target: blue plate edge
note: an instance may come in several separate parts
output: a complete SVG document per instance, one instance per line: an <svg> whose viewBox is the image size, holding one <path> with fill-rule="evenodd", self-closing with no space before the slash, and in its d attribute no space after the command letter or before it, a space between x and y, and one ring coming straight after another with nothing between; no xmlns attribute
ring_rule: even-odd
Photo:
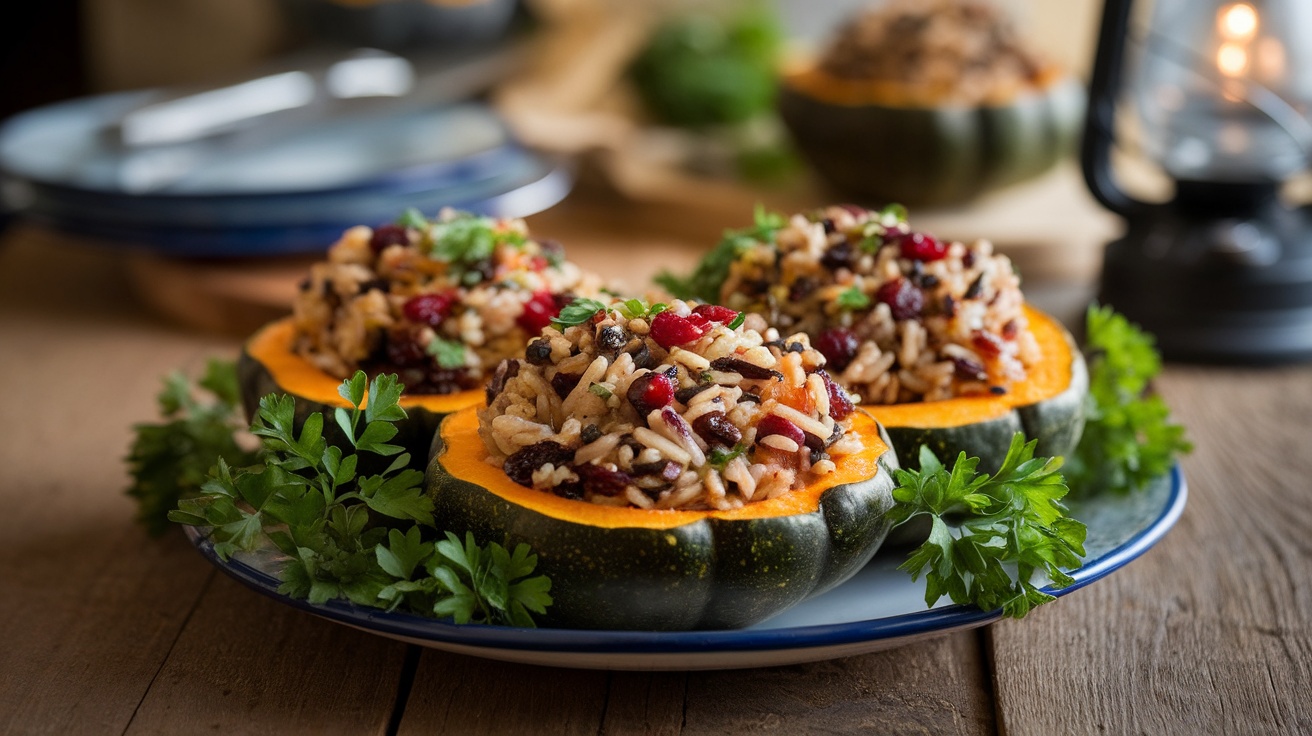
<svg viewBox="0 0 1312 736"><path fill-rule="evenodd" d="M262 594L297 609L337 622L376 632L405 638L489 649L609 654L685 653L715 651L771 651L812 648L893 639L986 624L1001 618L1001 611L983 611L972 606L952 605L879 619L790 628L667 632L534 629L471 624L460 625L414 615L361 607L338 599L319 605L277 593L279 580L239 560L220 561L205 533L196 527L183 527L188 539L209 562L236 580ZM1062 589L1046 586L1043 590L1059 598L1086 586L1137 559L1164 537L1183 513L1188 493L1184 474L1178 462L1171 469L1171 490L1160 515L1148 526L1103 557L1071 573L1074 583Z"/></svg>

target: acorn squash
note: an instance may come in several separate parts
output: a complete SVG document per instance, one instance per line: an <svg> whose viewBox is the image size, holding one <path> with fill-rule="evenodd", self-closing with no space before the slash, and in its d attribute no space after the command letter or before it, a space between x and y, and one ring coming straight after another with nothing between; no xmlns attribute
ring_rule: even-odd
<svg viewBox="0 0 1312 736"><path fill-rule="evenodd" d="M255 333L244 346L237 365L242 404L248 420L253 421L257 414L261 397L271 393L288 394L296 400L296 421L298 426L313 412L330 412L324 424L324 436L330 443L337 444L344 440L335 422L331 421L331 410L336 407L351 408L351 404L338 393L342 380L322 370L292 350L294 327L291 317L270 323ZM399 404L407 411L407 418L396 423L398 433L391 442L405 448L411 455L411 466L422 468L427 460L433 437L442 418L449 413L482 403L486 397L483 390L468 390L444 395L403 394Z"/></svg>
<svg viewBox="0 0 1312 736"><path fill-rule="evenodd" d="M538 571L551 578L553 602L544 625L596 629L667 630L734 628L753 624L844 581L866 564L888 533L896 457L881 439L877 424L868 415L854 414L853 425L867 440L861 452L841 458L837 470L802 489L731 511L648 510L602 506L520 486L488 462L478 431L477 410L469 409L447 416L435 440L427 480L437 519L459 535L471 530L479 540L529 544L538 556Z"/></svg>
<svg viewBox="0 0 1312 736"><path fill-rule="evenodd" d="M1085 362L1072 337L1057 320L1027 305L1025 315L1043 356L1037 365L1029 366L1026 380L1013 384L1006 395L961 397L939 401L864 406L885 428L893 446L904 465L915 466L920 444L928 445L944 463L952 461L960 451L981 459L980 470L994 472L1004 460L1013 434L1022 430L1029 439L1037 439L1036 456L1066 456L1074 450L1084 427L1088 377Z"/></svg>
<svg viewBox="0 0 1312 736"><path fill-rule="evenodd" d="M1045 171L1073 149L1083 119L1084 91L1075 79L1053 75L1039 90L1023 93L1004 105L919 107L889 90L864 82L838 79L813 66L784 76L778 100L779 113L800 151L823 179L840 192L865 203L898 202L913 206L960 204L990 190L1027 179Z"/></svg>

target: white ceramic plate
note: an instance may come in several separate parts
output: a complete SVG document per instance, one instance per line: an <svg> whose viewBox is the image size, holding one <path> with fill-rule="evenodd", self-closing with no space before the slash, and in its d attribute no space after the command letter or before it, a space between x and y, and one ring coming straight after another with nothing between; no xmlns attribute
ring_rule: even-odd
<svg viewBox="0 0 1312 736"><path fill-rule="evenodd" d="M225 562L218 558L203 531L188 527L187 534L200 551L221 570L257 591L312 614L381 635L437 649L522 663L585 668L640 670L722 669L784 665L855 655L900 646L923 639L987 624L1000 618L1000 611L986 612L967 606L945 604L926 610L922 584L897 569L907 550L884 550L854 578L767 621L743 630L683 632L641 632L519 628L460 624L361 607L340 600L317 606L277 593L277 557L257 555L239 556ZM1088 526L1086 565L1071 574L1076 583L1066 589L1048 591L1059 597L1093 582L1128 564L1160 540L1182 514L1188 490L1179 465L1150 488L1131 497L1109 496L1082 503L1072 512Z"/></svg>

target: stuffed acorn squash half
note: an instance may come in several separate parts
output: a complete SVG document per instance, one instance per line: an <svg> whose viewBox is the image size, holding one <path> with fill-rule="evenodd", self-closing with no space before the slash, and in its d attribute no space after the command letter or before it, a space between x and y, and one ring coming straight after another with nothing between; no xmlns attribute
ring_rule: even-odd
<svg viewBox="0 0 1312 736"><path fill-rule="evenodd" d="M680 303L652 307L633 301L613 307L576 302L561 315L566 320L528 345L525 358L503 362L488 390L488 406L447 415L435 440L427 480L437 516L452 530L507 544L529 543L538 556L538 569L553 581L547 625L596 629L682 630L739 627L758 622L849 578L872 557L889 531L895 457L874 420L858 410L823 370L824 358L801 337L771 343L728 308Z"/></svg>
<svg viewBox="0 0 1312 736"><path fill-rule="evenodd" d="M406 389L400 403L409 417L398 424L397 442L422 464L442 416L485 401L484 386L501 359L521 354L524 343L542 330L574 297L596 295L601 282L564 259L560 245L531 238L523 219L490 219L446 209L431 221L412 211L392 226L350 228L329 250L325 261L312 265L295 301L293 316L273 323L258 331L246 344L237 365L246 416L255 417L260 396L281 392L297 398L298 422L311 413L351 404L337 393L342 380L361 368L371 375L396 372ZM324 426L331 442L337 439L335 422Z"/></svg>

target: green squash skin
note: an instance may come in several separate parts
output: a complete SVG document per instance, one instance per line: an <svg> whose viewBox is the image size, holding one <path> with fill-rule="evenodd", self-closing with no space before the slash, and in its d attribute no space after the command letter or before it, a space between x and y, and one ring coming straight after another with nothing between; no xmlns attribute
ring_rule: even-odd
<svg viewBox="0 0 1312 736"><path fill-rule="evenodd" d="M989 420L956 427L925 428L885 426L892 445L905 468L919 468L919 448L922 444L930 447L942 462L949 464L963 451L968 457L980 457L979 471L995 473L1007 454L1012 436L1017 431L1023 431L1028 439L1037 440L1035 456L1066 456L1073 452L1081 436L1086 417L1088 384L1087 368L1083 356L1066 335L1072 357L1070 384L1060 393L1036 403L1014 408L1011 412Z"/></svg>
<svg viewBox="0 0 1312 736"><path fill-rule="evenodd" d="M793 516L734 520L708 518L669 529L595 527L554 518L514 504L473 483L450 475L442 464L443 439L436 436L427 481L437 517L446 528L460 535L470 530L481 541L497 541L509 547L526 542L538 556L537 572L550 577L553 603L539 623L544 626L606 630L681 630L738 628L756 623L846 580L870 560L891 528L887 513L893 506L891 469L896 467L896 458L890 450L880 460L880 473L870 479L825 490L817 511Z"/></svg>
<svg viewBox="0 0 1312 736"><path fill-rule="evenodd" d="M307 399L278 384L264 364L243 350L237 362L237 373L243 409L248 421L253 423L258 414L260 398L270 393L291 395L296 401L295 424L298 432L306 419L313 413L324 412L323 436L328 444L349 450L351 446L345 435L333 419L333 407ZM407 406L407 418L396 422L397 434L389 443L402 446L411 456L410 467L423 471L426 466L433 437L445 413L437 413L422 407ZM383 471L390 463L392 458L384 458L363 452L360 457L360 473L375 473Z"/></svg>
<svg viewBox="0 0 1312 736"><path fill-rule="evenodd" d="M1021 96L1009 106L914 108L873 105L843 105L821 101L785 83L780 89L778 109L797 146L825 181L844 195L879 204L896 201L911 206L938 206L964 203L985 192L1037 176L1073 150L1083 120L1084 92L1072 78L1055 82L1040 92Z"/></svg>

